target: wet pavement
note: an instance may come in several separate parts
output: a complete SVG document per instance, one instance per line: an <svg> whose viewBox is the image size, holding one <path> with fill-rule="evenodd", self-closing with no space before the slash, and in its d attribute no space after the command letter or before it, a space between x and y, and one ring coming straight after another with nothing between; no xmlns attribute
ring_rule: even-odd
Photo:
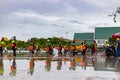
<svg viewBox="0 0 120 80"><path fill-rule="evenodd" d="M0 80L120 80L120 76L119 71L120 73L119 58L118 60L112 59L107 59L100 57L102 56L97 56L97 60L94 61L97 61L93 63L96 65L93 65L92 58L93 57L89 57L85 59L86 63L84 62L82 62L81 57L76 57L75 59L71 59L67 60L66 58L61 58L58 60L53 60L51 61L50 59L44 60L40 60L37 58L21 58L23 59L18 58L9 60L8 59L4 59L0 61Z"/></svg>

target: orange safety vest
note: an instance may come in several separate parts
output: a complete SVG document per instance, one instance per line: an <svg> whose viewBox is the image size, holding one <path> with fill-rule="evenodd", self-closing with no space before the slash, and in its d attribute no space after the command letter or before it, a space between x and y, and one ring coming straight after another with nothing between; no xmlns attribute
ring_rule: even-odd
<svg viewBox="0 0 120 80"><path fill-rule="evenodd" d="M64 46L64 50L67 50L67 46Z"/></svg>
<svg viewBox="0 0 120 80"><path fill-rule="evenodd" d="M50 48L48 47L46 47L45 50L46 51L48 52Z"/></svg>
<svg viewBox="0 0 120 80"><path fill-rule="evenodd" d="M86 50L86 46L84 44L82 47L82 50Z"/></svg>
<svg viewBox="0 0 120 80"><path fill-rule="evenodd" d="M72 51L76 48L74 46L70 46L70 50Z"/></svg>
<svg viewBox="0 0 120 80"><path fill-rule="evenodd" d="M98 47L94 46L94 50L97 50L97 48Z"/></svg>
<svg viewBox="0 0 120 80"><path fill-rule="evenodd" d="M15 43L13 43L12 42L11 47L15 47Z"/></svg>
<svg viewBox="0 0 120 80"><path fill-rule="evenodd" d="M33 50L35 48L32 46L33 45L29 46L29 50Z"/></svg>
<svg viewBox="0 0 120 80"><path fill-rule="evenodd" d="M61 51L62 49L61 45L60 47L59 45L57 48L58 51Z"/></svg>

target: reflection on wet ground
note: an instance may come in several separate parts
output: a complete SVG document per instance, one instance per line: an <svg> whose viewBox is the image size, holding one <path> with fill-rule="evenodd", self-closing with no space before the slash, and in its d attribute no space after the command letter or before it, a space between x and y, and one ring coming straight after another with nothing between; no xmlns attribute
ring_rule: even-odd
<svg viewBox="0 0 120 80"><path fill-rule="evenodd" d="M95 57L86 57L82 58L81 56L75 56L77 57L72 58L74 57L69 58L65 57L61 57L53 59L51 58L46 58L46 60L38 60L40 59L36 57L34 58L25 58L21 59L17 58L4 59L0 59L0 79L5 80L27 80L39 80L41 77L41 80L47 80L45 79L53 80L53 78L56 78L56 80L60 80L62 79L62 75L64 76L64 80L99 80L120 80L119 76L120 70L120 59L115 59L111 57L112 58L106 58L106 59L99 56Z"/></svg>

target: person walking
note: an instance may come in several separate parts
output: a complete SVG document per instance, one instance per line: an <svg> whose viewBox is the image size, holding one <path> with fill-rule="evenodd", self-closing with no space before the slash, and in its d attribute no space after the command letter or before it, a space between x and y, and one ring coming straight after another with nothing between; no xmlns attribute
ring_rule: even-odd
<svg viewBox="0 0 120 80"><path fill-rule="evenodd" d="M82 44L82 55L85 56L86 54L87 46L84 42L80 43Z"/></svg>
<svg viewBox="0 0 120 80"><path fill-rule="evenodd" d="M34 55L34 50L35 48L33 44L30 44L29 48L29 52L30 52L29 56L33 57Z"/></svg>
<svg viewBox="0 0 120 80"><path fill-rule="evenodd" d="M62 56L62 46L60 45L59 44L57 48L58 52L58 56Z"/></svg>
<svg viewBox="0 0 120 80"><path fill-rule="evenodd" d="M16 37L15 35L11 41L11 47L13 52L13 56L16 57L16 50L17 42Z"/></svg>
<svg viewBox="0 0 120 80"><path fill-rule="evenodd" d="M37 45L35 48L36 50L36 55L37 57L40 51L40 46Z"/></svg>
<svg viewBox="0 0 120 80"><path fill-rule="evenodd" d="M95 55L96 55L97 51L97 44L95 40L93 44L92 43L92 48L91 53L92 51L92 56Z"/></svg>
<svg viewBox="0 0 120 80"><path fill-rule="evenodd" d="M67 45L64 45L63 50L64 48L64 56L66 57L68 49Z"/></svg>
<svg viewBox="0 0 120 80"><path fill-rule="evenodd" d="M49 45L45 47L46 55L48 56L52 56L53 54L53 47L50 45Z"/></svg>
<svg viewBox="0 0 120 80"><path fill-rule="evenodd" d="M77 55L75 53L75 45L73 43L70 47L70 54L73 56Z"/></svg>
<svg viewBox="0 0 120 80"><path fill-rule="evenodd" d="M4 48L3 47L5 46L4 37L2 37L0 45L0 57L3 57L3 52Z"/></svg>

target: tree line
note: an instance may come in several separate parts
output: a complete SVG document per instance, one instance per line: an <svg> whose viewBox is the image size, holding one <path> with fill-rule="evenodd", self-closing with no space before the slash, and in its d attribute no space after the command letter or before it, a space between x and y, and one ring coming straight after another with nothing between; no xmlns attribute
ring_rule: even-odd
<svg viewBox="0 0 120 80"><path fill-rule="evenodd" d="M24 49L24 50L28 49L28 48L30 44L34 44L36 46L40 46L40 48L44 48L49 45L51 45L55 47L60 44L63 45L65 45L70 46L70 45L72 41L73 40L70 40L62 38L52 37L54 38L34 38L36 37L26 40L28 41L17 40L17 48ZM11 40L7 40L9 39L5 40L5 38L2 38L0 42L1 45L2 43L4 49L6 46L7 49L11 49Z"/></svg>

